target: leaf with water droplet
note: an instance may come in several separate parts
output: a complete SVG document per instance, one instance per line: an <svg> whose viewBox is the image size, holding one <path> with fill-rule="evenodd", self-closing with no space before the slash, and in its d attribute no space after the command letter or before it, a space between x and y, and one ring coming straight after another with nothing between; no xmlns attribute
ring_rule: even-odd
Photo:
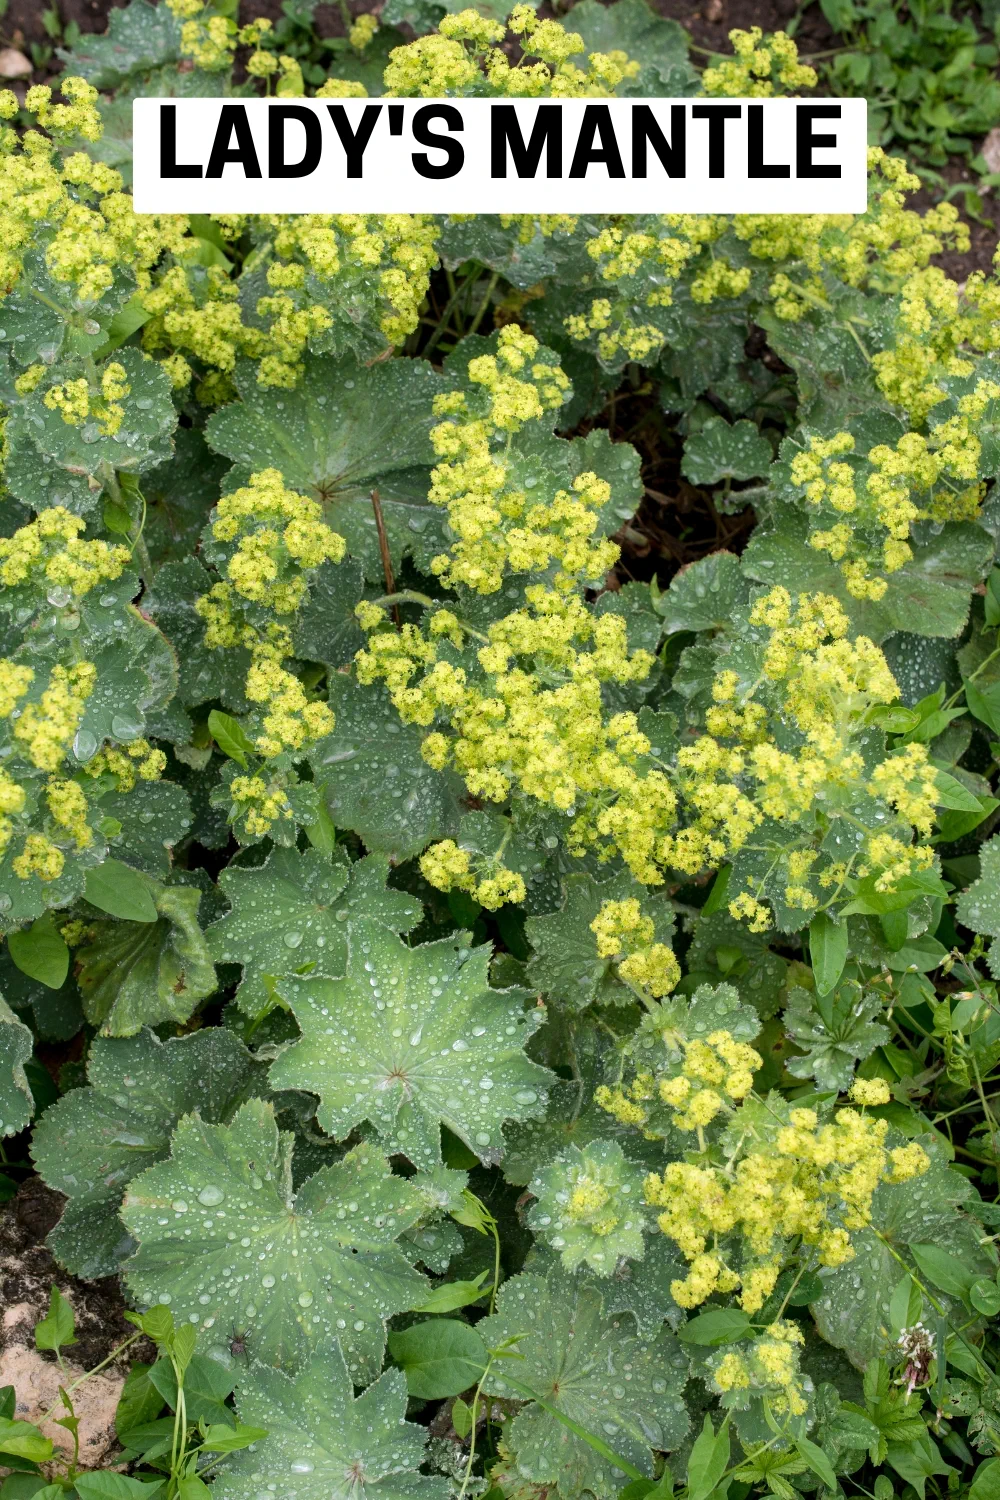
<svg viewBox="0 0 1000 1500"><path fill-rule="evenodd" d="M217 962L241 963L244 976L236 1000L246 1015L259 1016L271 1003L269 980L307 968L311 975L337 977L345 972L348 933L355 916L379 921L396 931L407 932L421 919L422 907L411 896L385 888L388 861L372 855L352 865L341 845L330 855L315 849L274 848L263 865L256 869L229 868L220 873L219 883L233 908L206 930L210 952Z"/></svg>
<svg viewBox="0 0 1000 1500"><path fill-rule="evenodd" d="M17 1134L27 1125L33 1113L34 1105L24 1066L33 1053L33 1039L29 1028L21 1022L0 994L0 1138Z"/></svg>
<svg viewBox="0 0 1000 1500"><path fill-rule="evenodd" d="M278 982L278 992L293 1010L304 1035L273 1064L270 1083L274 1089L301 1088L320 1095L317 1119L324 1129L341 1140L366 1118L375 1125L387 1151L402 1153L419 1166L433 1166L441 1161L440 1128L443 1123L485 1163L498 1162L503 1150L501 1123L540 1115L551 1074L525 1056L523 1046L545 1017L528 991L491 991L488 981L489 945L469 952L455 937L411 949L387 929L360 920L349 933L346 977L339 979L288 978Z"/></svg>
<svg viewBox="0 0 1000 1500"><path fill-rule="evenodd" d="M95 1038L88 1061L89 1086L70 1090L44 1113L33 1134L32 1155L42 1179L68 1199L62 1218L46 1240L54 1255L72 1274L90 1279L115 1274L133 1245L116 1215L126 1186L143 1169L166 1156L172 1131L181 1116L196 1110L209 1122L225 1121L252 1093L265 1090L264 1069L229 1030L211 1027L163 1042L147 1028L130 1038Z"/></svg>
<svg viewBox="0 0 1000 1500"><path fill-rule="evenodd" d="M178 1324L187 1321L225 1342L234 1326L244 1336L249 1357L290 1370L300 1368L314 1351L340 1338L354 1379L370 1378L381 1367L385 1319L425 1299L429 1283L407 1261L394 1241L427 1210L424 1193L390 1172L386 1159L366 1143L309 1178L295 1194L292 1188L292 1136L278 1133L272 1106L256 1099L242 1106L228 1125L209 1125L193 1114L183 1117L174 1133L170 1157L131 1181L121 1216L140 1247L125 1269L131 1294L143 1306L167 1299ZM218 1206L200 1204L198 1195L208 1186L223 1194Z"/></svg>
<svg viewBox="0 0 1000 1500"><path fill-rule="evenodd" d="M334 731L317 744L308 757L335 825L357 833L368 850L401 861L423 850L431 840L456 836L463 813L464 785L454 771L433 771L420 752L426 731L417 725L404 725L381 685L361 686L350 676L335 672L330 679L329 701L336 717Z"/></svg>
<svg viewBox="0 0 1000 1500"><path fill-rule="evenodd" d="M297 1500L324 1500L362 1490L374 1500L445 1500L451 1489L446 1479L419 1474L427 1437L426 1428L404 1421L407 1398L406 1382L400 1370L390 1369L357 1398L339 1346L334 1342L315 1354L295 1380L280 1371L253 1366L238 1383L236 1403L241 1420L266 1429L267 1437L252 1450L228 1460L211 1488L216 1500L258 1500L259 1495L289 1495L293 1487Z"/></svg>
<svg viewBox="0 0 1000 1500"><path fill-rule="evenodd" d="M571 1500L587 1491L599 1500L611 1500L624 1485L626 1474L558 1419L557 1411L594 1435L641 1472L653 1475L653 1450L669 1451L681 1444L690 1422L682 1396L688 1373L688 1360L671 1333L664 1331L654 1341L638 1337L630 1314L607 1315L599 1285L585 1276L568 1274L556 1260L546 1276L532 1273L511 1277L499 1291L496 1314L477 1323L477 1329L488 1349L517 1336L518 1361L496 1360L487 1374L483 1387L487 1394L529 1402L505 1428L505 1440L520 1478L536 1484L559 1484L559 1494Z"/></svg>

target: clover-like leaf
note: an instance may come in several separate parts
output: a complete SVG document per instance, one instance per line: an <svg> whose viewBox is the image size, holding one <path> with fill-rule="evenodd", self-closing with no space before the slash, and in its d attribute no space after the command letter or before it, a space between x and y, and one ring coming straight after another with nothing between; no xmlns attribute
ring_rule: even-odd
<svg viewBox="0 0 1000 1500"><path fill-rule="evenodd" d="M367 367L350 358L310 357L302 380L293 391L263 387L257 381L255 367L248 362L239 364L234 377L241 400L214 413L205 428L208 443L247 472L273 467L280 470L288 487L324 502L326 522L346 538L350 554L363 563L367 576L382 581L382 563L370 490L378 487L390 552L397 568L405 552L413 552L420 567L443 548L442 512L428 502L429 468L435 457L429 438L433 398L445 385L429 363L414 359L392 359Z"/></svg>
<svg viewBox="0 0 1000 1500"><path fill-rule="evenodd" d="M334 824L357 833L368 850L401 861L421 852L431 840L456 836L463 813L464 785L452 771L435 772L422 757L421 746L426 731L415 725L404 725L382 687L362 687L351 677L336 672L330 678L329 701L336 717L335 729L316 746L309 758Z"/></svg>
<svg viewBox="0 0 1000 1500"><path fill-rule="evenodd" d="M570 1500L586 1492L601 1500L609 1500L625 1485L626 1473L557 1418L556 1411L599 1439L605 1446L645 1474L653 1474L653 1450L669 1451L679 1445L689 1428L689 1416L681 1395L687 1378L688 1361L669 1331L650 1341L638 1337L630 1315L606 1316L599 1285L566 1272L557 1261L546 1277L525 1273L510 1278L499 1291L496 1315L483 1319L476 1328L489 1349L515 1337L518 1360L496 1360L487 1373L483 1388L491 1395L528 1402L505 1429L505 1443L512 1450L519 1475L535 1484L558 1485L560 1494Z"/></svg>
<svg viewBox="0 0 1000 1500"><path fill-rule="evenodd" d="M262 1493L291 1497L293 1485L295 1500L353 1500L360 1492L374 1500L445 1500L451 1489L446 1480L419 1474L427 1437L426 1427L405 1421L407 1394L405 1376L397 1369L387 1370L357 1398L340 1348L334 1344L314 1354L297 1378L256 1364L239 1383L235 1400L241 1421L266 1430L267 1438L228 1460L211 1489L218 1500L257 1500Z"/></svg>
<svg viewBox="0 0 1000 1500"><path fill-rule="evenodd" d="M669 942L673 924L672 910L667 903L649 899L647 891L625 870L603 882L583 873L567 875L563 882L564 899L561 909L553 914L528 918L525 930L534 950L528 965L528 981L567 1009L580 1010L591 1004L625 1004L635 1001L634 992L619 978L613 960L598 956L596 937L589 924L597 917L604 902L639 898L654 917L656 942Z"/></svg>
<svg viewBox="0 0 1000 1500"><path fill-rule="evenodd" d="M470 951L461 936L411 948L382 926L359 920L349 933L346 977L336 980L290 978L278 982L278 992L293 1010L304 1036L278 1058L271 1070L272 1088L300 1088L319 1094L318 1123L340 1140L365 1119L375 1125L387 1151L404 1154L418 1166L433 1166L441 1161L440 1127L443 1123L485 1163L499 1162L503 1150L502 1123L541 1114L549 1072L524 1056L523 1046L545 1017L540 1007L525 1008L531 996L524 990L491 990L488 983L489 945Z"/></svg>
<svg viewBox="0 0 1000 1500"><path fill-rule="evenodd" d="M384 1319L423 1300L429 1284L408 1262L394 1242L427 1209L424 1194L390 1172L387 1161L366 1143L309 1178L296 1193L292 1188L292 1136L279 1133L271 1105L255 1099L242 1106L229 1126L207 1124L194 1114L183 1117L174 1134L170 1157L132 1181L121 1214L140 1248L125 1268L130 1292L143 1307L167 1302L178 1324L190 1322L226 1346L234 1328L244 1337L250 1357L291 1371L303 1367L312 1352L339 1338L354 1380L372 1379L380 1367L385 1340Z"/></svg>
<svg viewBox="0 0 1000 1500"><path fill-rule="evenodd" d="M696 485L711 485L726 479L745 480L766 475L773 458L771 445L753 422L742 419L731 425L722 417L712 417L696 432L687 438L681 468L686 478Z"/></svg>
<svg viewBox="0 0 1000 1500"><path fill-rule="evenodd" d="M33 1040L31 1031L14 1013L0 994L0 1138L17 1134L28 1124L34 1109L34 1105L24 1066L33 1053Z"/></svg>
<svg viewBox="0 0 1000 1500"><path fill-rule="evenodd" d="M366 917L403 933L420 921L423 908L411 897L385 888L388 860L372 855L351 866L341 846L336 846L333 857L315 849L274 848L263 865L255 869L230 868L220 873L219 883L233 907L206 932L210 953L218 962L241 963L245 975L237 993L238 1004L248 1015L260 1015L270 1002L268 980L282 975L303 974L332 978L344 975L347 958L347 935L352 917Z"/></svg>
<svg viewBox="0 0 1000 1500"><path fill-rule="evenodd" d="M207 1028L163 1042L148 1028L129 1038L94 1038L88 1061L89 1086L70 1090L47 1109L33 1133L32 1154L42 1180L68 1199L62 1218L46 1240L54 1255L72 1274L90 1279L116 1274L124 1257L134 1248L117 1215L126 1185L141 1171L167 1155L172 1132L181 1117L196 1110L207 1122L226 1121L251 1094L264 1088L263 1069L229 1029Z"/></svg>
<svg viewBox="0 0 1000 1500"><path fill-rule="evenodd" d="M582 1263L604 1278L613 1274L620 1258L640 1260L644 1253L643 1230L649 1225L641 1203L644 1171L628 1160L617 1141L595 1140L582 1149L572 1145L536 1174L528 1188L537 1200L528 1214L528 1225L558 1253L566 1270L575 1271Z"/></svg>
<svg viewBox="0 0 1000 1500"><path fill-rule="evenodd" d="M106 920L94 924L92 940L77 952L78 980L87 1020L108 1036L131 1036L142 1027L168 1021L181 1023L189 1019L197 1002L212 993L216 986L215 970L197 918L201 892L188 886L164 886L145 880L157 912L156 922ZM143 884L144 878L136 872L136 881Z"/></svg>
<svg viewBox="0 0 1000 1500"><path fill-rule="evenodd" d="M791 988L783 1026L787 1035L805 1054L786 1059L787 1070L797 1078L813 1077L820 1089L842 1091L847 1089L853 1076L855 1063L869 1056L875 1049L891 1039L889 1029L874 1018L883 1015L884 1007L881 998L874 992L859 994L856 983L846 983L832 994L822 997L799 987Z"/></svg>

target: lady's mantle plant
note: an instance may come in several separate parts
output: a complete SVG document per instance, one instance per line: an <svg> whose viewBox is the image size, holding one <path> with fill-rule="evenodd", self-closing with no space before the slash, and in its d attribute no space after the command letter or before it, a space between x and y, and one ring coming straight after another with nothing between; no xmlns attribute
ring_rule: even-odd
<svg viewBox="0 0 1000 1500"><path fill-rule="evenodd" d="M681 31L636 0L581 0L564 22L397 4L356 19L318 82L304 18L239 26L229 6L135 0L67 58L60 89L0 94L0 328L5 490L0 542L0 1130L29 1140L37 1171L68 1200L49 1247L76 1276L120 1276L137 1321L159 1346L155 1410L119 1425L132 1485L160 1476L168 1500L205 1495L314 1500L366 1486L389 1495L669 1496L825 1493L925 1496L927 1484L989 1500L996 1486L996 1066L1000 866L991 833L1000 709L995 489L1000 459L1000 295L995 277L948 278L936 258L969 242L953 208L907 209L916 182L902 161L871 151L869 212L852 216L135 216L123 122L135 95L169 93L353 96L761 96L815 84L788 37L734 32L734 57L697 75ZM655 576L636 539L678 530L649 476L654 448L715 518L753 509L748 544ZM84 1060L45 1108L34 1048L76 1038ZM0 1464L50 1453L0 1416ZM187 1396L215 1378L226 1384L197 1415ZM54 1488L97 1494L70 1468ZM625 441L615 408L640 411Z"/></svg>

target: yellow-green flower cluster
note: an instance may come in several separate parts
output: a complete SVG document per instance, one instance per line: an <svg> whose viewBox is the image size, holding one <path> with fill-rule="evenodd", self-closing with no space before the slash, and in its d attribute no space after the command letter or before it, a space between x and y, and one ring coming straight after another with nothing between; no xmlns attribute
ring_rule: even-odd
<svg viewBox="0 0 1000 1500"><path fill-rule="evenodd" d="M513 9L506 26L485 18L472 7L442 20L438 31L392 51L384 77L386 95L436 97L459 94L486 85L494 94L512 97L610 97L624 80L637 76L640 65L620 50L588 54L586 71L569 60L585 52L583 38L554 20L540 19L531 7L522 3ZM521 57L513 64L502 45L509 30L520 45Z"/></svg>
<svg viewBox="0 0 1000 1500"><path fill-rule="evenodd" d="M131 392L125 370L120 363L113 361L106 366L101 377L98 394L92 387L87 378L81 377L52 386L43 397L44 403L50 410L59 411L64 421L72 426L83 426L89 417L93 417L100 432L106 436L114 436L120 429L124 416L124 409L119 402ZM30 389L26 381L21 380L22 389Z"/></svg>
<svg viewBox="0 0 1000 1500"><path fill-rule="evenodd" d="M504 866L500 856L489 858L475 854L448 839L434 844L420 857L420 870L432 886L446 892L454 889L466 891L488 910L496 910L508 902L515 903L525 900L526 886L522 876Z"/></svg>
<svg viewBox="0 0 1000 1500"><path fill-rule="evenodd" d="M822 1123L815 1110L791 1107L785 1124L765 1135L751 1122L735 1158L724 1167L676 1161L646 1178L645 1201L660 1210L658 1225L677 1245L691 1265L686 1277L672 1282L671 1292L680 1305L694 1308L715 1292L740 1290L740 1303L749 1314L759 1310L772 1292L784 1261L785 1242L797 1238L814 1250L820 1266L841 1266L855 1255L850 1233L870 1224L873 1193L882 1181L902 1182L926 1172L930 1160L917 1142L890 1149L886 1145L889 1124L849 1108L837 1110L831 1122Z"/></svg>
<svg viewBox="0 0 1000 1500"><path fill-rule="evenodd" d="M811 1382L801 1374L799 1366L799 1349L804 1343L804 1335L797 1324L782 1319L767 1325L762 1336L738 1347L710 1356L708 1364L713 1386L724 1398L724 1405L747 1406L751 1396L766 1395L776 1416L802 1416L807 1410Z"/></svg>
<svg viewBox="0 0 1000 1500"><path fill-rule="evenodd" d="M483 355L469 362L468 374L479 399L457 390L435 398L435 412L447 419L431 430L432 443L442 460L433 471L429 499L447 508L449 528L456 539L447 553L432 559L431 569L446 585L463 584L479 593L493 593L500 589L506 572L544 574L554 563L553 588L567 593L583 581L600 581L617 559L620 550L607 539L594 539L599 527L599 513L610 497L610 486L590 471L576 476L571 490L560 490L545 500L532 500L525 491L510 485L506 448L509 437L527 423L557 409L565 401L570 383L560 367L538 360L539 342L513 323L500 331L496 355Z"/></svg>
<svg viewBox="0 0 1000 1500"><path fill-rule="evenodd" d="M225 577L194 604L205 625L205 645L215 650L246 646L251 658L244 689L253 710L250 731L255 751L266 760L299 753L334 729L334 715L325 703L311 699L301 679L282 664L293 655L291 635L285 622L302 604L308 592L308 574L327 561L339 562L345 553L345 541L323 522L321 503L286 488L279 470L270 469L251 474L248 485L220 498L210 525L212 540L232 550L222 567ZM244 825L257 838L291 809L283 785L279 790L259 777L249 776L232 783L234 801L245 806Z"/></svg>
<svg viewBox="0 0 1000 1500"><path fill-rule="evenodd" d="M0 538L0 582L5 588L31 584L43 590L59 587L68 588L77 599L101 583L117 579L131 559L130 551L122 545L111 545L100 540L83 540L79 534L85 530L85 522L62 507L51 507L40 512L34 521L20 528L9 538Z"/></svg>
<svg viewBox="0 0 1000 1500"><path fill-rule="evenodd" d="M680 968L673 950L666 944L654 941L655 931L653 919L643 912L638 898L627 898L621 901L605 900L590 926L595 935L598 957L613 959L621 979L658 998L670 993L680 980Z"/></svg>
<svg viewBox="0 0 1000 1500"><path fill-rule="evenodd" d="M858 598L879 600L889 587L883 574L893 574L912 558L911 535L915 522L930 519L936 522L976 520L986 487L977 478L982 445L973 425L1000 395L996 381L980 380L973 391L959 399L956 415L931 427L928 437L910 430L894 446L876 445L867 452L867 475L843 457L855 451L853 435L844 431L829 438L809 437L807 448L795 455L790 466L791 482L802 487L806 505L812 511L823 509L851 520L837 520L826 530L813 530L809 545L828 554L840 564L849 593Z"/></svg>
<svg viewBox="0 0 1000 1500"><path fill-rule="evenodd" d="M92 662L82 661L68 667L58 664L52 668L47 685L37 701L28 702L23 708L12 710L13 733L22 753L36 768L51 772L60 768L71 745L96 682L97 672Z"/></svg>
<svg viewBox="0 0 1000 1500"><path fill-rule="evenodd" d="M134 215L131 196L122 192L121 174L79 151L61 158L52 139L31 129L21 137L8 130L0 138L0 285L11 288L20 276L24 254L33 243L43 250L48 272L83 302L95 301L112 285L116 266L132 272L142 286L148 284L150 268L168 251L181 252L188 223L184 216ZM68 77L61 82L62 93L68 104L51 104L51 91L42 85L28 91L27 107L36 111L40 125L57 136L78 134L92 141L100 136L100 122L94 106L96 91L81 79ZM0 116L10 118L10 102L17 103L10 91L1 91Z"/></svg>
<svg viewBox="0 0 1000 1500"><path fill-rule="evenodd" d="M272 833L276 824L284 820L294 823L294 817L285 786L280 781L266 780L260 775L235 776L230 784L229 791L239 819L252 839L260 839Z"/></svg>
<svg viewBox="0 0 1000 1500"><path fill-rule="evenodd" d="M345 540L324 523L321 503L286 488L279 470L270 469L251 474L248 485L222 497L215 510L211 530L216 542L238 543L224 570L235 593L252 603L264 604L276 614L291 614L302 603L307 587L304 573L328 561L341 562L346 548Z"/></svg>
<svg viewBox="0 0 1000 1500"><path fill-rule="evenodd" d="M703 1129L721 1115L732 1116L735 1105L752 1091L754 1073L763 1064L760 1055L749 1044L736 1040L728 1029L721 1028L704 1038L689 1038L669 1030L665 1064L654 1070L641 1067L631 1084L612 1087L603 1084L594 1095L599 1106L623 1124L639 1127L652 1139L657 1135L658 1103L670 1109L670 1125L683 1132L697 1132L701 1142Z"/></svg>
<svg viewBox="0 0 1000 1500"><path fill-rule="evenodd" d="M378 625L355 660L361 684L384 680L403 720L431 728L421 747L425 760L437 770L453 764L474 797L502 803L513 790L574 816L568 834L571 849L597 848L608 854L620 850L630 864L659 879L649 860L651 830L672 816L675 800L667 778L657 771L641 776L635 765L651 748L633 713L605 714L601 700L601 683L642 681L652 668L652 658L645 650L629 653L624 618L612 614L594 615L579 598L531 585L525 592L527 604L491 625L476 658L484 676L454 663L447 648L409 624L400 631Z"/></svg>
<svg viewBox="0 0 1000 1500"><path fill-rule="evenodd" d="M780 31L768 36L766 40L760 27L754 26L748 31L734 29L729 32L729 40L735 56L707 69L702 74L703 92L712 97L753 98L772 96L779 92L790 93L799 89L816 87L817 75L813 68L799 62L797 44L785 33Z"/></svg>
<svg viewBox="0 0 1000 1500"><path fill-rule="evenodd" d="M165 753L152 747L146 739L139 738L119 747L108 744L85 764L84 771L93 778L109 773L116 777L118 791L130 791L135 787L137 780L152 781L158 780L166 768L167 760Z"/></svg>

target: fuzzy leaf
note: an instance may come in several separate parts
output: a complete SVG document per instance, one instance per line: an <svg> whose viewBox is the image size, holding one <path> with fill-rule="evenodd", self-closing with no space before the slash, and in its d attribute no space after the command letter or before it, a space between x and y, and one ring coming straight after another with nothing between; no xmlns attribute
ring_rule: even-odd
<svg viewBox="0 0 1000 1500"><path fill-rule="evenodd" d="M48 1185L69 1198L62 1217L46 1241L55 1256L72 1274L90 1279L113 1275L133 1246L116 1214L126 1186L142 1169L167 1156L172 1131L181 1117L196 1110L206 1122L226 1121L247 1097L264 1086L263 1071L239 1040L226 1028L208 1028L163 1042L146 1028L131 1038L95 1038L88 1061L89 1086L70 1090L45 1112L34 1131L31 1150L38 1172Z"/></svg>
<svg viewBox="0 0 1000 1500"><path fill-rule="evenodd" d="M667 591L659 596L655 604L656 611L663 617L665 631L669 634L681 631L697 631L726 628L746 605L749 597L749 587L741 572L739 560L729 552L715 552L693 563L675 574Z"/></svg>
<svg viewBox="0 0 1000 1500"><path fill-rule="evenodd" d="M107 31L102 35L84 34L71 50L57 49L67 73L80 76L102 91L116 88L133 73L144 72L163 64L177 62L180 52L180 24L167 7L149 4L144 0L133 0L127 7L109 12Z"/></svg>
<svg viewBox="0 0 1000 1500"><path fill-rule="evenodd" d="M946 1166L936 1162L924 1176L898 1184L881 1184L873 1198L872 1227L851 1233L856 1257L837 1268L820 1271L823 1293L810 1308L821 1336L836 1348L842 1349L860 1369L885 1349L884 1327L890 1327L889 1302L902 1270L891 1249L905 1256L908 1245L931 1243L961 1259L971 1278L991 1273L990 1263L978 1244L980 1232L974 1223L955 1211L970 1194L970 1184Z"/></svg>
<svg viewBox="0 0 1000 1500"><path fill-rule="evenodd" d="M440 1163L440 1127L443 1123L485 1163L497 1163L503 1153L502 1123L540 1114L550 1074L526 1057L521 1048L545 1017L540 1008L524 1009L529 993L519 990L493 991L488 984L489 946L470 951L452 938L410 949L387 929L359 920L349 934L346 978L335 980L287 978L277 988L293 1011L304 1035L273 1064L272 1088L301 1088L319 1095L318 1123L338 1140L367 1118L376 1126L387 1152L404 1154L418 1166Z"/></svg>
<svg viewBox="0 0 1000 1500"><path fill-rule="evenodd" d="M271 1105L252 1100L238 1111L230 1126L206 1124L193 1114L183 1117L174 1134L170 1159L150 1168L131 1183L121 1216L140 1247L125 1269L130 1291L143 1307L167 1300L177 1323L196 1315L196 1327L226 1341L235 1325L253 1358L290 1370L301 1368L312 1352L339 1337L354 1380L368 1379L381 1366L386 1318L423 1300L429 1283L408 1264L394 1240L426 1210L425 1196L389 1171L388 1162L368 1145L358 1146L337 1164L320 1170L292 1192L292 1136L279 1134Z"/></svg>
<svg viewBox="0 0 1000 1500"><path fill-rule="evenodd" d="M464 809L459 801L465 790L455 773L434 771L421 757L420 746L426 732L415 725L403 725L383 688L361 687L353 678L335 672L330 681L329 702L336 716L335 729L309 754L316 782L322 785L327 806L335 825L357 833L368 850L401 861L421 851L433 840L456 835Z"/></svg>
<svg viewBox="0 0 1000 1500"><path fill-rule="evenodd" d="M613 8L601 5L598 0L582 0L574 9L572 29L581 34L587 53L622 50L643 65L638 79L629 80L615 92L629 96L665 94L670 97L683 97L698 90L697 75L688 60L689 36L678 22L661 17L643 0L618 0Z"/></svg>
<svg viewBox="0 0 1000 1500"><path fill-rule="evenodd" d="M524 1401L536 1396L594 1435L639 1470L653 1475L652 1449L668 1451L680 1445L690 1422L681 1394L687 1377L687 1359L668 1332L649 1342L637 1337L630 1316L606 1317L599 1287L566 1273L557 1263L546 1277L525 1273L509 1279L499 1291L496 1315L483 1319L476 1327L488 1348L496 1348L503 1340L522 1335L515 1348L521 1359L494 1362L483 1385L487 1394ZM536 1401L522 1408L507 1428L504 1439L513 1452L519 1474L537 1484L558 1484L560 1494L570 1500L586 1491L601 1500L617 1495L627 1476Z"/></svg>
<svg viewBox="0 0 1000 1500"><path fill-rule="evenodd" d="M1000 936L1000 834L985 842L979 849L980 867L980 878L974 882L957 898L956 915L959 921L974 933L994 937Z"/></svg>
<svg viewBox="0 0 1000 1500"><path fill-rule="evenodd" d="M34 1105L24 1066L33 1053L33 1039L30 1030L16 1016L0 994L0 1137L16 1135L27 1125L33 1113Z"/></svg>
<svg viewBox="0 0 1000 1500"><path fill-rule="evenodd" d="M703 486L715 484L725 479L745 480L766 475L773 459L772 447L753 422L742 419L731 425L720 416L710 418L704 426L687 438L681 467L684 475L694 484Z"/></svg>
<svg viewBox="0 0 1000 1500"><path fill-rule="evenodd" d="M155 1025L165 1021L185 1022L197 1003L215 990L215 971L197 917L201 893L189 887L165 887L146 881L157 915L154 922L110 921L96 923L93 940L77 952L78 980L88 1022L101 1028L102 1035L131 1036L144 1025ZM137 884L144 878L135 874Z"/></svg>
<svg viewBox="0 0 1000 1500"><path fill-rule="evenodd" d="M351 865L338 845L332 859L318 850L273 849L264 864L256 869L231 868L220 873L219 883L233 908L206 931L209 950L217 962L241 963L245 974L236 997L241 1008L249 1015L259 1015L271 1001L266 978L296 974L334 978L344 975L347 958L347 935L352 920L362 916L398 931L409 931L420 919L423 909L411 897L384 887L389 863L375 855Z"/></svg>
<svg viewBox="0 0 1000 1500"><path fill-rule="evenodd" d="M595 1140L582 1150L572 1145L533 1177L529 1190L536 1200L527 1217L528 1226L557 1251L566 1270L575 1271L584 1263L602 1277L615 1273L620 1258L641 1260L645 1249L643 1232L649 1225L642 1208L643 1170L627 1159L617 1141Z"/></svg>
<svg viewBox="0 0 1000 1500"><path fill-rule="evenodd" d="M210 447L234 460L246 473L271 467L281 470L287 486L324 502L326 522L347 540L350 555L363 563L367 577L382 582L382 566L370 489L377 486L394 565L398 568L405 552L412 552L423 567L444 546L441 511L427 502L428 471L435 458L428 434L433 421L432 400L445 384L428 363L414 359L394 359L366 367L350 359L307 358L305 375L293 391L259 386L254 365L238 364L235 380L241 400L213 413L205 429Z"/></svg>
<svg viewBox="0 0 1000 1500"><path fill-rule="evenodd" d="M251 1451L231 1458L211 1488L216 1500L256 1500L261 1493L287 1494L291 1474L296 1500L350 1500L361 1491L374 1500L445 1500L451 1489L446 1479L425 1477L417 1471L424 1457L426 1428L404 1421L407 1398L406 1383L401 1371L390 1369L356 1399L340 1348L335 1343L315 1354L297 1378L257 1365L238 1386L236 1401L240 1419L266 1429L268 1436Z"/></svg>
<svg viewBox="0 0 1000 1500"><path fill-rule="evenodd" d="M159 569L152 587L143 597L143 609L154 618L168 637L177 653L179 674L178 692L183 703L190 707L218 698L229 708L242 713L246 708L244 685L250 658L246 648L212 649L203 646L205 623L194 611L195 601L211 589L213 579L196 557L169 562Z"/></svg>

